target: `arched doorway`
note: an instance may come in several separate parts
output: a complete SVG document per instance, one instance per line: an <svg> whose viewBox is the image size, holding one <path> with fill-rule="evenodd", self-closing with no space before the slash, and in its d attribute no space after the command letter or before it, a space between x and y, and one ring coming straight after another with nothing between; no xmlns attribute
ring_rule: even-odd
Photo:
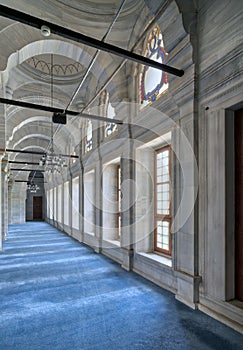
<svg viewBox="0 0 243 350"><path fill-rule="evenodd" d="M40 171L31 171L28 178L26 202L26 221L42 221L44 218L44 177L42 172Z"/></svg>

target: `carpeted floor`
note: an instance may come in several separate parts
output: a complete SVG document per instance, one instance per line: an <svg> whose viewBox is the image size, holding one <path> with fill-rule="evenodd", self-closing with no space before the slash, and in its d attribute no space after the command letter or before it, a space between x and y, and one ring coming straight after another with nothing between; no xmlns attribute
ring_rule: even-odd
<svg viewBox="0 0 243 350"><path fill-rule="evenodd" d="M124 271L119 265L103 256L95 254L91 249L79 243L45 223L29 223L22 225L12 225L0 257L0 350L101 350L105 349L148 350L156 349L161 350L191 349L202 350L212 349L233 350L243 349L243 336L213 319L198 311L194 311L174 299L174 295L156 286L133 273Z"/></svg>

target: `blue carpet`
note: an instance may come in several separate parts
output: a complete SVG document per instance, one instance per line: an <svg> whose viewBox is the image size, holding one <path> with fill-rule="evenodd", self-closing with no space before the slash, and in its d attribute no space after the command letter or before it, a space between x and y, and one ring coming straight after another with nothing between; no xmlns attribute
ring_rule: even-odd
<svg viewBox="0 0 243 350"><path fill-rule="evenodd" d="M192 310L174 299L174 295L158 287L134 273L123 270L119 265L103 256L95 254L90 248L79 243L45 223L29 223L22 225L12 225L0 257L0 350L95 350L112 349L141 350L210 349L235 350L242 349L243 337L238 333L200 312Z"/></svg>

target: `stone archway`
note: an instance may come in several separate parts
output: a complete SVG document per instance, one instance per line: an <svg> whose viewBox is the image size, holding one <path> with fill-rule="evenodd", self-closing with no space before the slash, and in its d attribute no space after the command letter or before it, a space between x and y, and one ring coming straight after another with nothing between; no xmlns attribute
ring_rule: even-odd
<svg viewBox="0 0 243 350"><path fill-rule="evenodd" d="M44 219L44 207L45 199L44 201L45 196L44 185L44 176L42 172L40 171L33 171L29 174L27 186L26 205L26 221L36 221L36 220L40 221Z"/></svg>

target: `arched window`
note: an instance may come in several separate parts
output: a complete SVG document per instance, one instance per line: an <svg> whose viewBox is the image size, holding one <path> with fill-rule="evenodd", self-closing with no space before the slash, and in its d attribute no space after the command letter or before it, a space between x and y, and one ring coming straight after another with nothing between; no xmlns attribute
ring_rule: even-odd
<svg viewBox="0 0 243 350"><path fill-rule="evenodd" d="M150 103L154 102L160 95L168 89L167 73L148 66L144 66L141 73L140 85L141 101L141 107L143 107ZM157 25L149 35L146 45L145 52L145 56L148 58L161 63L164 63L167 54L164 48L162 34L159 27Z"/></svg>
<svg viewBox="0 0 243 350"><path fill-rule="evenodd" d="M85 148L85 152L87 152L91 150L92 150L92 124L91 120L88 120L88 123L86 131L86 137Z"/></svg>
<svg viewBox="0 0 243 350"><path fill-rule="evenodd" d="M117 124L109 122L107 124L106 122L105 133L105 137L107 137L113 133L113 132L117 130ZM110 102L108 102L107 106L107 110L106 112L107 118L113 119L115 116L115 110L112 106Z"/></svg>

